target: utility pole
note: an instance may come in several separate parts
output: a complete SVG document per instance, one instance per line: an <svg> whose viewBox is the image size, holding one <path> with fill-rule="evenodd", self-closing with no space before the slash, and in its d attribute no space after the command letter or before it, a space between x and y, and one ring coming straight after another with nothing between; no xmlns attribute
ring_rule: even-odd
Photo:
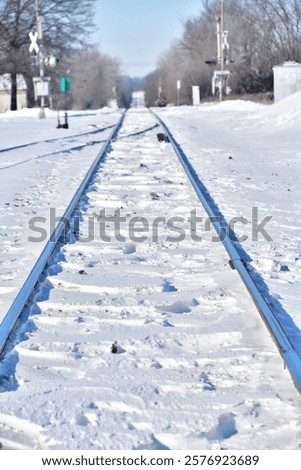
<svg viewBox="0 0 301 470"><path fill-rule="evenodd" d="M223 45L224 23L224 0L221 0L221 13L219 17L217 17L217 55L218 63L220 66L220 71L223 72L224 68L224 49ZM223 93L222 86L220 86L219 89L219 98L220 102L222 101L223 97Z"/></svg>
<svg viewBox="0 0 301 470"><path fill-rule="evenodd" d="M220 0L220 15L216 17L217 50L217 56L215 60L215 58L204 61L209 65L219 66L219 69L214 71L212 82L212 93L214 97L216 94L216 90L218 90L219 98L220 103L223 99L223 91L225 91L225 94L229 94L231 90L227 85L230 74L230 70L226 68L230 64L236 62L232 59L230 59L229 54L228 31L224 31L224 0Z"/></svg>
<svg viewBox="0 0 301 470"><path fill-rule="evenodd" d="M221 71L223 71L224 67L224 45L223 41L224 35L224 0L221 0L221 15L220 20L221 30L220 39L221 57Z"/></svg>
<svg viewBox="0 0 301 470"><path fill-rule="evenodd" d="M40 109L38 117L41 118L45 118L45 111L46 97L51 101L51 91L50 86L51 78L45 76L45 65L52 68L56 66L58 59L53 56L46 57L43 39L43 16L41 15L40 0L35 0L35 10L37 31L35 32L30 31L29 36L31 43L29 47L29 53L35 52L38 58L39 76L37 77L33 77L34 88L35 92L35 99L37 102L40 98Z"/></svg>
<svg viewBox="0 0 301 470"><path fill-rule="evenodd" d="M39 64L39 69L40 81L42 82L44 81L45 73L45 58L43 40L43 16L42 18L40 7L39 0L35 0L36 17L37 29L39 44L38 60ZM40 100L41 100L39 116L39 118L45 118L45 97L41 96Z"/></svg>

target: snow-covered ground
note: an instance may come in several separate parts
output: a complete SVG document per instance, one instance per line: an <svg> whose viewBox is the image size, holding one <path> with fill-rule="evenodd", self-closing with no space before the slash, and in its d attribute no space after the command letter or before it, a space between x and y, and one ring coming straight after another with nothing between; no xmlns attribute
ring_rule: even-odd
<svg viewBox="0 0 301 470"><path fill-rule="evenodd" d="M46 278L13 350L7 355L0 366L0 441L4 449L296 449L301 445L300 418L301 400L261 319L235 272L229 268L227 255L221 244L212 242L213 233L200 231L202 242L191 240L189 217L194 209L204 220L205 216L169 144L157 142L155 129L140 136L131 135L152 126L153 119L146 109L130 110L121 135L88 192L82 211L81 238L91 235L90 220L95 230L93 240L66 245ZM259 222L267 216L273 216L265 227L272 240L252 240L252 223L239 226L249 237L242 245L267 284L263 287L269 294L279 314L284 316L298 338L301 320L297 312L301 267L299 202L300 198L299 104L301 99L299 95L269 107L240 101L158 110L189 157L226 218L243 217L250 220L253 206L259 210ZM4 311L41 248L41 243L29 243L28 236L34 236L28 224L33 216L49 216L49 207L56 208L58 216L96 154L95 145L82 150L23 162L36 155L30 147L8 154L0 152L1 204L1 298ZM44 121L28 116L10 117L0 116L0 126L7 137L3 147L52 138L65 131L55 129L55 116ZM117 121L120 113L108 111L73 117L69 135L87 130L87 125L105 126ZM100 239L98 215L102 209L112 216L117 208L126 220L117 232L112 232L112 219L103 226L110 241ZM134 217L138 217L145 231L129 234L130 223L140 224ZM178 225L188 234L183 240L171 240L179 235ZM117 354L111 354L111 346L116 340ZM41 155L48 154L47 144L43 144ZM166 226L167 219L175 225Z"/></svg>

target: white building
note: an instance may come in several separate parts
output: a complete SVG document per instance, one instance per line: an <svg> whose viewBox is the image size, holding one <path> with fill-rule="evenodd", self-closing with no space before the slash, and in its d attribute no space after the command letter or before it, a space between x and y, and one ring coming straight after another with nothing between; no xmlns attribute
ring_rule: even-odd
<svg viewBox="0 0 301 470"><path fill-rule="evenodd" d="M11 81L10 74L0 75L0 114L10 110L11 100ZM17 90L18 88L17 97L17 101L18 109L21 109L27 106L27 95L26 90L27 90L25 81L22 75L17 75Z"/></svg>

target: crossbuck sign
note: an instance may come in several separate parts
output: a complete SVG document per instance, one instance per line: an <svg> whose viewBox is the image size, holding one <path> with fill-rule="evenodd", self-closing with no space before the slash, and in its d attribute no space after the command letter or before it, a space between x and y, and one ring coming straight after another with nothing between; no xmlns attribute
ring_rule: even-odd
<svg viewBox="0 0 301 470"><path fill-rule="evenodd" d="M32 53L34 51L35 51L37 55L39 52L39 47L37 43L38 37L38 32L35 32L34 34L31 32L29 32L29 36L31 40L31 43L29 48L29 52Z"/></svg>

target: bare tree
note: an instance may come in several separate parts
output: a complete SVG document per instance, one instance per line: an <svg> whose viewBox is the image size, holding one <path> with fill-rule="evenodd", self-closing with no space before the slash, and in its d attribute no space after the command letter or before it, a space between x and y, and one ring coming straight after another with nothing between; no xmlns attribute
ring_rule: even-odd
<svg viewBox="0 0 301 470"><path fill-rule="evenodd" d="M11 108L16 110L16 77L17 73L23 74L29 90L32 90L32 78L36 71L35 63L28 50L29 46L29 31L36 30L36 19L35 0L0 0L0 56L1 62L0 73L11 73L12 83L12 93ZM93 13L94 0L40 0L39 5L44 20L43 27L45 49L49 55L53 54L59 58L66 56L74 49L86 43L87 36L93 27Z"/></svg>
<svg viewBox="0 0 301 470"><path fill-rule="evenodd" d="M150 107L156 105L162 106L166 105L166 100L164 96L161 91L162 90L161 85L159 70L157 70L147 75L144 80L143 86L145 93L145 103L147 107Z"/></svg>
<svg viewBox="0 0 301 470"><path fill-rule="evenodd" d="M69 74L72 80L72 101L71 106L75 109L93 109L100 108L107 105L109 100L114 97L115 90L120 68L118 61L94 49L79 50L73 54L68 62Z"/></svg>
<svg viewBox="0 0 301 470"><path fill-rule="evenodd" d="M224 30L228 31L228 41L230 45L230 57L236 62L227 64L231 72L230 87L237 93L252 93L272 91L273 87L273 66L287 60L301 61L301 0L224 0ZM183 87L182 94L184 103L189 103L190 89L191 85L199 85L202 97L208 96L211 92L211 80L214 69L220 66L216 64L217 52L216 19L221 13L221 0L203 0L201 10L199 15L186 21L183 27L183 34L181 40L175 44L159 59L156 72L160 75L169 102L175 102L175 90L174 84L176 77L183 80ZM213 65L209 67L205 62L209 60ZM154 82L148 81L147 86Z"/></svg>
<svg viewBox="0 0 301 470"><path fill-rule="evenodd" d="M180 104L192 104L192 86L197 85L200 87L201 96L206 96L210 93L211 87L211 71L205 63L206 59L215 54L216 46L216 36L214 28L216 12L213 3L217 4L218 2L214 2L204 2L201 14L195 18L191 18L184 24L182 38L176 42L162 55L158 61L156 74L159 78L162 94L168 103L177 103L178 99L177 92L177 80L181 80L181 87L179 95L179 100ZM151 91L155 84L153 80L149 77L145 84L146 88L146 96L152 97L151 103L154 104L154 98L156 95L156 90Z"/></svg>
<svg viewBox="0 0 301 470"><path fill-rule="evenodd" d="M284 60L299 61L301 58L301 46L300 42L301 36L301 4L300 0L255 0L253 3L257 12L256 19L258 26L261 31L267 30L270 49L273 54Z"/></svg>
<svg viewBox="0 0 301 470"><path fill-rule="evenodd" d="M17 109L17 73L26 73L29 63L29 53L28 49L29 43L28 31L32 29L35 23L35 16L32 1L13 0L11 1L0 1L0 50L1 64L0 69L1 73L9 73L11 76L11 110Z"/></svg>

